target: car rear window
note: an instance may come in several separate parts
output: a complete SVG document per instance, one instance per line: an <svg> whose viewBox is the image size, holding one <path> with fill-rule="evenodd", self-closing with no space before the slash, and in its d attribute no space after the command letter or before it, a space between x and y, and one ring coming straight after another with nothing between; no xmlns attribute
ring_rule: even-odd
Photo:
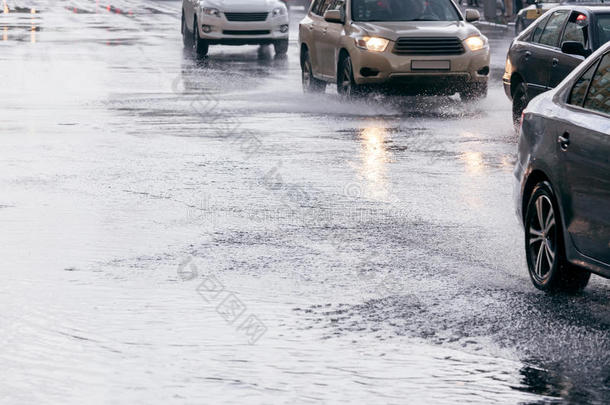
<svg viewBox="0 0 610 405"><path fill-rule="evenodd" d="M589 90L584 103L584 108L610 115L610 52L603 57L603 58L599 65L595 74L589 86Z"/></svg>
<svg viewBox="0 0 610 405"><path fill-rule="evenodd" d="M600 46L609 41L610 41L610 14L600 14L596 16L596 22L599 41Z"/></svg>
<svg viewBox="0 0 610 405"><path fill-rule="evenodd" d="M597 66L597 61L591 65L583 75L577 80L572 89L568 103L577 106L581 107L583 105L586 94L590 83Z"/></svg>
<svg viewBox="0 0 610 405"><path fill-rule="evenodd" d="M459 21L461 18L451 0L352 0L352 19L355 21Z"/></svg>

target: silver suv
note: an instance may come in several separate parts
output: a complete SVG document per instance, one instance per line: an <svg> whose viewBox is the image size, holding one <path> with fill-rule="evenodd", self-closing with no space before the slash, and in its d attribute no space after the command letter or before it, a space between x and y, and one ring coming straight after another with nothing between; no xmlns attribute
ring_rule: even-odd
<svg viewBox="0 0 610 405"><path fill-rule="evenodd" d="M479 13L475 10L467 10L464 16L452 0L314 0L306 17L300 22L299 35L303 87L306 92L323 92L327 83L336 83L340 94L348 96L359 92L366 85L382 85L408 93L441 94L450 95L458 91L464 100L486 97L488 84L490 52L487 38L469 22L479 20Z"/></svg>
<svg viewBox="0 0 610 405"><path fill-rule="evenodd" d="M210 45L216 44L233 45L258 44L274 44L276 54L284 54L288 51L289 21L287 8L284 2L277 0L258 0L236 1L210 0L183 0L181 29L185 46L194 45L195 49L199 55L206 55Z"/></svg>

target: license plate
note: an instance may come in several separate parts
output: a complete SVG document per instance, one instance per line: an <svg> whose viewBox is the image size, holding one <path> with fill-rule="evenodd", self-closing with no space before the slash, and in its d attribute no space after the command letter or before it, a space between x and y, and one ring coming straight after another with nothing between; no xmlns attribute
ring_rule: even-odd
<svg viewBox="0 0 610 405"><path fill-rule="evenodd" d="M411 62L411 70L450 70L451 65L449 60L431 60L419 61L415 60Z"/></svg>
<svg viewBox="0 0 610 405"><path fill-rule="evenodd" d="M526 19L536 19L542 14L541 10L537 9L533 9L535 10L528 10L526 13Z"/></svg>

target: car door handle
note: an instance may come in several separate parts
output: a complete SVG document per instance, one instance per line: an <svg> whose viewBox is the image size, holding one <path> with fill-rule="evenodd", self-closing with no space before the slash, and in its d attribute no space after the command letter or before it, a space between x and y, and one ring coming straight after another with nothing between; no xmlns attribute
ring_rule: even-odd
<svg viewBox="0 0 610 405"><path fill-rule="evenodd" d="M552 66L555 67L559 64L559 60L557 58L553 58L552 61Z"/></svg>
<svg viewBox="0 0 610 405"><path fill-rule="evenodd" d="M570 143L569 137L569 133L567 132L566 131L563 135L558 137L558 140L557 140L562 150L565 151L567 150Z"/></svg>
<svg viewBox="0 0 610 405"><path fill-rule="evenodd" d="M531 52L530 51L526 51L525 54L525 59L527 59L531 56Z"/></svg>

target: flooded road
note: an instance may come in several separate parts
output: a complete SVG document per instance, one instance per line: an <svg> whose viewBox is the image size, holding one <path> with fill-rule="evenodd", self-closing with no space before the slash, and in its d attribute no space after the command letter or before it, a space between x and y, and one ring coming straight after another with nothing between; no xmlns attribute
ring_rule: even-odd
<svg viewBox="0 0 610 405"><path fill-rule="evenodd" d="M0 18L0 254L0 403L335 403L610 403L610 281L594 276L583 294L548 296L531 287L522 250L522 233L513 212L512 174L517 138L512 128L510 106L500 84L511 31L481 26L493 47L489 98L465 105L456 97L399 97L378 95L352 102L342 101L330 85L324 95L302 95L296 38L302 10L292 10L290 49L286 58L276 58L269 48L212 46L209 57L199 60L181 46L180 2L146 0L69 0L63 1L5 0Z"/></svg>

